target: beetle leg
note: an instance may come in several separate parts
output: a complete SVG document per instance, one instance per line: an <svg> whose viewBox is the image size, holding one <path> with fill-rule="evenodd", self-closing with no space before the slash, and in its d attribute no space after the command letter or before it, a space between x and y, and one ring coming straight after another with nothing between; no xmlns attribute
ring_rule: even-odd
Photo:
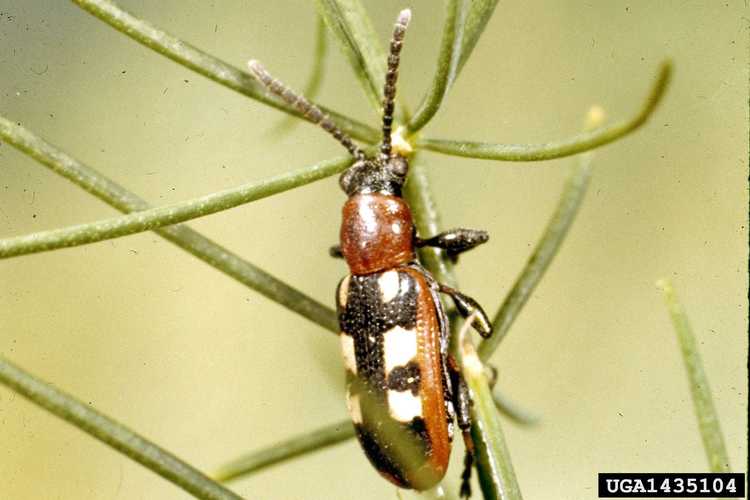
<svg viewBox="0 0 750 500"><path fill-rule="evenodd" d="M341 250L341 246L339 245L334 245L329 248L329 255L334 258L343 258L343 254Z"/></svg>
<svg viewBox="0 0 750 500"><path fill-rule="evenodd" d="M472 403L467 385L453 356L449 354L448 359L448 367L452 384L454 388L453 395L458 426L462 433L465 446L464 468L461 477L460 497L467 498L471 496L470 478L474 459L474 443L470 432L471 422L470 410Z"/></svg>
<svg viewBox="0 0 750 500"><path fill-rule="evenodd" d="M471 326L483 337L486 338L492 334L492 324L481 306L472 298L444 284L439 284L439 291L450 296L454 302L457 310L463 318L467 318L477 311Z"/></svg>
<svg viewBox="0 0 750 500"><path fill-rule="evenodd" d="M466 450L464 460L464 468L461 477L461 484L459 493L462 498L467 498L471 497L471 487L470 482L472 469L474 458L473 441L469 432L468 431L463 433ZM469 451L469 445L472 446L471 451Z"/></svg>
<svg viewBox="0 0 750 500"><path fill-rule="evenodd" d="M430 246L440 248L446 251L448 257L455 263L457 260L458 255L488 241L489 237L487 231L462 228L456 228L438 234L428 239L415 238L415 244L417 247Z"/></svg>

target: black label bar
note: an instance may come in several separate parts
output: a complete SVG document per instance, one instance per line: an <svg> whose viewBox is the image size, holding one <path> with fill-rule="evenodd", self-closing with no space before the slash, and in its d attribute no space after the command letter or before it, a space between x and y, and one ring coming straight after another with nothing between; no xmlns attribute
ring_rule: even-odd
<svg viewBox="0 0 750 500"><path fill-rule="evenodd" d="M708 498L714 497L733 498L745 498L745 478L743 473L598 473L598 497L603 498Z"/></svg>

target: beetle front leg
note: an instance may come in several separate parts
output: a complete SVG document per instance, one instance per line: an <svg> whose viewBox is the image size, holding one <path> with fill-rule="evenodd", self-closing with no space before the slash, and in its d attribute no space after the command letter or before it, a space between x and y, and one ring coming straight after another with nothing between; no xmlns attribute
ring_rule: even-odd
<svg viewBox="0 0 750 500"><path fill-rule="evenodd" d="M344 257L341 248L341 246L337 244L338 245L334 245L329 248L329 255L334 258L336 258L343 259Z"/></svg>
<svg viewBox="0 0 750 500"><path fill-rule="evenodd" d="M467 318L475 312L477 313L472 322L472 327L484 338L489 337L492 333L492 324L481 306L472 298L444 284L438 284L440 292L449 295L453 300L457 310L463 318Z"/></svg>
<svg viewBox="0 0 750 500"><path fill-rule="evenodd" d="M465 446L464 468L461 476L460 497L467 498L471 496L470 478L474 459L474 446L473 439L470 432L471 422L471 417L470 410L472 403L468 387L453 356L449 354L448 359L448 368L454 390L453 395L453 404L455 409L457 422L458 426L462 433Z"/></svg>
<svg viewBox="0 0 750 500"><path fill-rule="evenodd" d="M415 236L415 246L418 247L430 246L442 249L446 251L448 257L455 263L457 260L458 255L488 241L489 237L487 231L462 228L456 228L438 234L428 239L422 239Z"/></svg>

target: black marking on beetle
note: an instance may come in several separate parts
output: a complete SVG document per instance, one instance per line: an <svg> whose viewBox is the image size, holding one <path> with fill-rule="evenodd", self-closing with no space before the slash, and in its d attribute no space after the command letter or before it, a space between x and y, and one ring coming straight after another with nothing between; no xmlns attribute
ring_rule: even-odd
<svg viewBox="0 0 750 500"><path fill-rule="evenodd" d="M353 396L359 396L361 408L368 402L379 405L383 408L387 408L387 392L383 388L385 385L383 372L370 375L368 379L363 376L362 370L358 366L358 373L355 375L347 371L346 381L349 394Z"/></svg>
<svg viewBox="0 0 750 500"><path fill-rule="evenodd" d="M426 461L432 452L432 444L423 417L416 417L409 422L400 422L389 417L375 421L374 416L388 415L387 390L408 391L418 397L421 378L418 362L412 361L403 366L395 367L387 378L385 373L384 346L384 334L395 327L415 330L417 319L417 298L421 288L418 281L401 267L395 270L399 277L399 290L395 297L387 302L383 301L381 288L377 281L383 273L358 276L350 275L346 301L344 306L337 300L339 320L343 334L353 336L357 375L347 373L348 392L359 397L360 409L364 422L355 425L357 437L368 459L379 471L404 487L411 486L403 472L404 468L397 463L397 455L393 451L394 446L408 446ZM395 442L393 434L414 438L405 444ZM396 429L396 433L388 433L389 429Z"/></svg>
<svg viewBox="0 0 750 500"><path fill-rule="evenodd" d="M418 363L415 361L411 361L405 365L394 367L388 376L387 384L388 390L403 391L409 390L415 396L419 393L420 385L420 369Z"/></svg>
<svg viewBox="0 0 750 500"><path fill-rule="evenodd" d="M343 309L337 299L339 321L343 332L350 335L361 336L382 334L394 327L399 326L406 329L413 329L416 325L417 293L417 283L413 277L402 270L397 270L399 277L399 291L395 298L387 302L383 302L381 288L377 280L385 273L376 273L365 275L351 275L346 303Z"/></svg>
<svg viewBox="0 0 750 500"><path fill-rule="evenodd" d="M382 437L374 433L364 425L360 424L355 424L355 431L361 446L366 456L376 469L390 476L403 487L408 487L408 482L401 472L401 468L391 457L388 453L388 445L385 444Z"/></svg>
<svg viewBox="0 0 750 500"><path fill-rule="evenodd" d="M362 382L368 385L369 392L373 392L378 393L378 399L385 399L385 391L386 387L385 376L385 372L383 360L384 356L384 339L382 334L374 333L360 335L357 334L353 335L354 341L354 349L357 368L357 377Z"/></svg>
<svg viewBox="0 0 750 500"><path fill-rule="evenodd" d="M428 432L426 426L425 420L421 417L414 417L409 424L410 431L415 435L418 436L419 441L424 445L425 449L425 455L430 456L432 452L432 446L430 437Z"/></svg>
<svg viewBox="0 0 750 500"><path fill-rule="evenodd" d="M363 450L371 463L380 471L390 476L404 487L410 487L409 481L403 475L403 468L398 462L398 457L403 455L393 452L393 448L400 447L419 451L406 454L412 457L417 456L423 458L425 463L432 454L432 444L423 418L416 417L410 422L404 423L391 420L385 425L381 422L372 421L354 425L356 434ZM363 410L363 415L370 414ZM420 467L410 467L415 470Z"/></svg>
<svg viewBox="0 0 750 500"><path fill-rule="evenodd" d="M357 368L357 377L367 384L372 396L379 400L385 400L388 387L385 371L384 352L384 333L397 326L407 329L416 329L418 283L412 276L403 270L396 270L399 277L399 290L396 296L387 302L383 302L381 288L378 282L383 273L375 273L367 275L350 275L346 304L342 307L337 297L338 313L342 334L353 336L355 357Z"/></svg>

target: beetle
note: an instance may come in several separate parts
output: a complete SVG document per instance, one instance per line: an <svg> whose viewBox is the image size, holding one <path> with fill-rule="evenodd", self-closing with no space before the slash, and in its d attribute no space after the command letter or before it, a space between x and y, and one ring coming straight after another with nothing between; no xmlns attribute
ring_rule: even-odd
<svg viewBox="0 0 750 500"><path fill-rule="evenodd" d="M450 259L489 240L486 231L458 228L424 239L418 238L409 207L401 193L408 174L408 148L394 146L391 134L400 53L411 12L407 9L399 14L392 35L383 95L382 139L377 156L369 156L332 122L319 108L272 76L257 60L249 61L250 71L270 92L282 98L332 135L351 153L356 161L340 176L339 184L348 197L342 210L340 245L331 248L331 255L345 259L350 271L340 282L336 291L337 312L341 330L339 335L347 378L347 405L360 444L368 459L381 475L399 487L426 490L436 485L444 476L448 466L455 419L463 435L467 450L461 488L461 496L470 496L469 481L473 459L473 445L470 433L470 396L457 364L448 351L449 325L439 294L446 294L452 298L458 312L465 318L472 317L472 325L484 338L491 335L491 322L475 300L448 286L438 283L419 262L416 249L426 246L441 248Z"/></svg>

